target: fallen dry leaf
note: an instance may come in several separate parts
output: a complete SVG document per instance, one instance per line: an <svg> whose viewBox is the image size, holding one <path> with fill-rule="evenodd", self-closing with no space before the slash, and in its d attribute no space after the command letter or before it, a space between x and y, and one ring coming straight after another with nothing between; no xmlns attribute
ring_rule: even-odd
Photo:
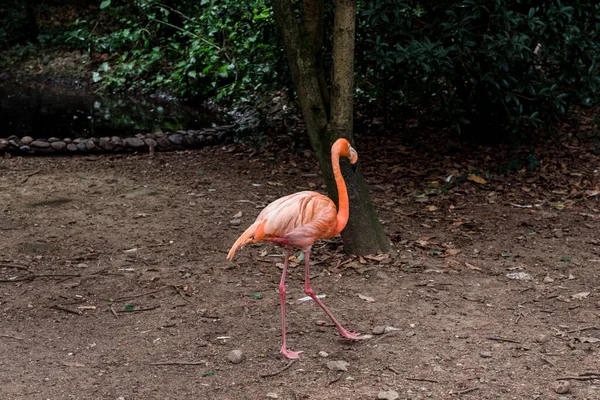
<svg viewBox="0 0 600 400"><path fill-rule="evenodd" d="M372 297L367 296L360 294L358 294L358 296L359 298L368 302L375 302L375 299Z"/></svg>
<svg viewBox="0 0 600 400"><path fill-rule="evenodd" d="M600 342L600 338L590 337L578 337L576 338L579 342L584 343L596 343Z"/></svg>
<svg viewBox="0 0 600 400"><path fill-rule="evenodd" d="M582 300L586 298L590 295L590 292L581 292L571 295L571 298L575 300Z"/></svg>
<svg viewBox="0 0 600 400"><path fill-rule="evenodd" d="M234 219L238 219L242 217L243 214L242 211L238 211L232 218Z"/></svg>
<svg viewBox="0 0 600 400"><path fill-rule="evenodd" d="M479 176L472 174L471 174L466 178L470 181L480 184L487 184L487 181L483 178Z"/></svg>
<svg viewBox="0 0 600 400"><path fill-rule="evenodd" d="M374 261L381 261L385 259L389 258L389 254L382 254L380 255L365 255L364 258L367 259Z"/></svg>
<svg viewBox="0 0 600 400"><path fill-rule="evenodd" d="M430 205L427 209L428 209L428 211L432 212L438 210L438 207L434 205Z"/></svg>
<svg viewBox="0 0 600 400"><path fill-rule="evenodd" d="M474 270L481 271L482 269L467 262L465 262L465 266L466 266L471 269Z"/></svg>
<svg viewBox="0 0 600 400"><path fill-rule="evenodd" d="M446 257L453 256L459 253L460 253L460 251L459 249L455 249L449 248L448 250L447 248L442 256L442 257Z"/></svg>

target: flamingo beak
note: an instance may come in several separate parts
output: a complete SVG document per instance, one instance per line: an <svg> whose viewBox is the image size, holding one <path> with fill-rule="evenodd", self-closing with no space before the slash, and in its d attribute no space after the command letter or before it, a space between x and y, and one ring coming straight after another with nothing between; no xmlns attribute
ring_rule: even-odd
<svg viewBox="0 0 600 400"><path fill-rule="evenodd" d="M355 174L356 173L358 166L358 161L356 162L352 164L351 163L352 170Z"/></svg>

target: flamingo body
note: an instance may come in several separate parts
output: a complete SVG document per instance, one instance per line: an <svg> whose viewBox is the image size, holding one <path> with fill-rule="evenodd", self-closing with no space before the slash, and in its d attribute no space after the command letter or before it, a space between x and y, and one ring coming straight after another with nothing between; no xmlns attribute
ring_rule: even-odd
<svg viewBox="0 0 600 400"><path fill-rule="evenodd" d="M263 241L271 242L283 246L286 250L282 275L279 287L281 306L282 330L283 343L280 351L285 358L296 359L301 352L292 352L287 349L285 323L285 299L286 287L285 282L290 252L293 246L301 248L305 257L305 280L304 291L325 311L337 328L341 336L350 339L357 339L358 335L350 332L343 328L314 292L310 285L310 250L315 240L333 237L343 230L348 220L348 196L345 183L341 174L339 163L340 156L345 156L349 158L351 163L355 164L358 157L356 152L346 139L339 139L332 145L332 167L338 191L339 207L337 208L332 200L326 196L312 191L303 191L283 197L269 204L258 216L254 223L238 238L229 251L227 259L232 260L237 250L247 244Z"/></svg>

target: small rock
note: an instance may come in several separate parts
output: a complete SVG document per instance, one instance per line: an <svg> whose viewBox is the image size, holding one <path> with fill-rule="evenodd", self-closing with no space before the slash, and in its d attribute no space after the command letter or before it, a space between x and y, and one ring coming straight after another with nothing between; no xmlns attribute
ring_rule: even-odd
<svg viewBox="0 0 600 400"><path fill-rule="evenodd" d="M239 226L241 224L241 220L239 219L232 219L234 220L230 220L230 224L233 226Z"/></svg>
<svg viewBox="0 0 600 400"><path fill-rule="evenodd" d="M558 400L570 400L568 398L564 396L560 396L559 398L558 396Z"/></svg>
<svg viewBox="0 0 600 400"><path fill-rule="evenodd" d="M24 145L25 146L20 146L19 149L20 151L25 152L29 152L30 150L30 146Z"/></svg>
<svg viewBox="0 0 600 400"><path fill-rule="evenodd" d="M563 231L559 229L558 229L554 231L554 234L555 238L562 238L563 236Z"/></svg>
<svg viewBox="0 0 600 400"><path fill-rule="evenodd" d="M585 355L585 351L581 349L575 349L570 352L571 355L576 356L580 356Z"/></svg>
<svg viewBox="0 0 600 400"><path fill-rule="evenodd" d="M490 358L492 357L492 353L488 351L482 351L484 352L480 352L480 357L485 358Z"/></svg>
<svg viewBox="0 0 600 400"><path fill-rule="evenodd" d="M547 342L548 340L548 336L544 334L541 334L534 338L534 342L542 344Z"/></svg>
<svg viewBox="0 0 600 400"><path fill-rule="evenodd" d="M82 152L86 151L87 148L85 143L84 142L80 142L76 144L76 148L78 151L82 151Z"/></svg>
<svg viewBox="0 0 600 400"><path fill-rule="evenodd" d="M271 393L267 393L266 396L267 398L276 399L278 398L278 394L273 392L269 392Z"/></svg>
<svg viewBox="0 0 600 400"><path fill-rule="evenodd" d="M65 142L61 141L55 141L50 143L52 148L53 149L57 151L64 151L67 146L67 144Z"/></svg>
<svg viewBox="0 0 600 400"><path fill-rule="evenodd" d="M125 138L123 142L128 147L135 149L140 149L145 147L145 145L144 141L138 138L134 137L128 137L130 138Z"/></svg>
<svg viewBox="0 0 600 400"><path fill-rule="evenodd" d="M68 143L66 144L72 143L72 139L70 138L63 138L63 142Z"/></svg>
<svg viewBox="0 0 600 400"><path fill-rule="evenodd" d="M326 358L330 355L327 352L323 351L319 351L318 354L318 356L324 358Z"/></svg>
<svg viewBox="0 0 600 400"><path fill-rule="evenodd" d="M52 143L60 141L60 139L55 137L50 137L48 140L49 143Z"/></svg>
<svg viewBox="0 0 600 400"><path fill-rule="evenodd" d="M384 333L385 331L386 326L375 326L372 331L373 334L376 335L380 335Z"/></svg>
<svg viewBox="0 0 600 400"><path fill-rule="evenodd" d="M8 141L4 139L0 139L0 150L4 150L9 147L7 146L9 145Z"/></svg>
<svg viewBox="0 0 600 400"><path fill-rule="evenodd" d="M84 263L80 263L76 265L78 266L76 267L81 268L88 268L88 265Z"/></svg>
<svg viewBox="0 0 600 400"><path fill-rule="evenodd" d="M237 350L233 350L228 353L227 358L230 362L234 364L238 364L242 362L245 358L243 353L241 350L235 349Z"/></svg>
<svg viewBox="0 0 600 400"><path fill-rule="evenodd" d="M21 140L21 144L24 145L28 145L35 141L34 140L32 137L28 136L24 136Z"/></svg>
<svg viewBox="0 0 600 400"><path fill-rule="evenodd" d="M68 151L72 152L76 152L78 150L77 145L74 144L74 143L70 143L66 145L68 146L66 147Z"/></svg>
<svg viewBox="0 0 600 400"><path fill-rule="evenodd" d="M549 276L546 276L543 280L544 283L550 283L554 282L554 279Z"/></svg>
<svg viewBox="0 0 600 400"><path fill-rule="evenodd" d="M49 142L38 140L34 140L30 145L31 147L41 149L49 148L51 146Z"/></svg>
<svg viewBox="0 0 600 400"><path fill-rule="evenodd" d="M92 150L97 147L93 140L90 139L85 142L86 149L88 150Z"/></svg>
<svg viewBox="0 0 600 400"><path fill-rule="evenodd" d="M515 280L522 280L527 281L532 280L532 276L530 274L523 272L517 272L515 273L510 273L506 275L507 278Z"/></svg>
<svg viewBox="0 0 600 400"><path fill-rule="evenodd" d="M180 134L176 134L178 133L171 135L168 138L168 140L172 143L176 145L182 145L183 143L183 136Z"/></svg>
<svg viewBox="0 0 600 400"><path fill-rule="evenodd" d="M338 361L329 361L327 364L327 368L333 371L347 371L349 364L349 363L345 361L340 360Z"/></svg>
<svg viewBox="0 0 600 400"><path fill-rule="evenodd" d="M115 144L107 137L101 137L99 141L99 147L107 151L111 151L115 148Z"/></svg>
<svg viewBox="0 0 600 400"><path fill-rule="evenodd" d="M167 149L171 148L171 143L168 139L164 137L161 137L157 139L157 144L159 148L164 150Z"/></svg>
<svg viewBox="0 0 600 400"><path fill-rule="evenodd" d="M555 389L554 389L557 394L565 394L569 393L571 389L571 385L569 381L559 381L555 387Z"/></svg>
<svg viewBox="0 0 600 400"><path fill-rule="evenodd" d="M395 400L399 398L399 394L395 391L391 390L387 391L380 391L377 396L377 399L380 400Z"/></svg>
<svg viewBox="0 0 600 400"><path fill-rule="evenodd" d="M111 138L111 142L116 146L123 146L123 141L120 137L116 136L112 136Z"/></svg>

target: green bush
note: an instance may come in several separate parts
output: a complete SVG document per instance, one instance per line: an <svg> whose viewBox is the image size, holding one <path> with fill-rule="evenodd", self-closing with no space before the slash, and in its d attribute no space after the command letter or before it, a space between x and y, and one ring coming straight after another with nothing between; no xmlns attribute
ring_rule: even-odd
<svg viewBox="0 0 600 400"><path fill-rule="evenodd" d="M138 0L132 4L119 5L115 2L103 1L103 11L118 21L118 26L105 34L91 38L94 52L108 54L108 60L101 64L93 76L94 81L108 89L123 88L156 92L162 89L183 98L201 98L212 97L217 100L256 89L262 85L278 81L278 68L282 63L281 50L275 46L275 29L271 12L266 0L257 0L248 2L203 0L198 2L175 1Z"/></svg>
<svg viewBox="0 0 600 400"><path fill-rule="evenodd" d="M599 77L597 64L600 47L600 4L590 1L573 1L563 4L559 1L513 0L484 1L480 0L440 1L365 0L360 3L357 47L360 51L357 58L358 85L364 95L385 100L395 106L416 104L429 109L434 105L439 119L450 122L454 130L485 139L491 134L496 137L526 132L553 122L560 116L569 112L573 105L590 105L598 100Z"/></svg>

